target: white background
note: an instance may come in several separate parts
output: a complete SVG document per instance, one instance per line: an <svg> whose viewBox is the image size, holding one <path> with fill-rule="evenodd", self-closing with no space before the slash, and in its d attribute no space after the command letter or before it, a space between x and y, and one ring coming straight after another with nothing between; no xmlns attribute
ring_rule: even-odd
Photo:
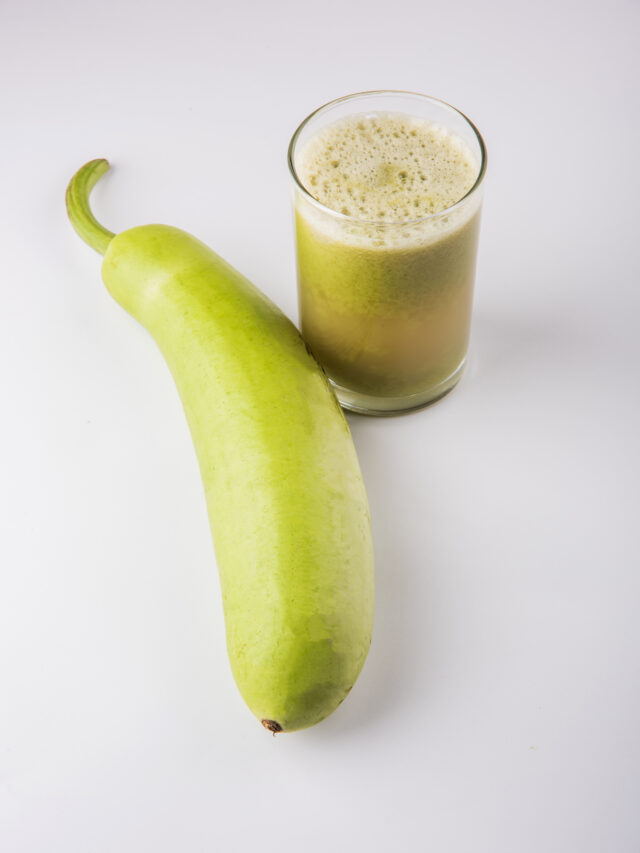
<svg viewBox="0 0 640 853"><path fill-rule="evenodd" d="M184 2L4 0L0 13L1 400L0 441L0 849L5 853L264 851L434 851L438 853L634 853L640 849L639 380L638 58L640 8L637 2L351 2ZM380 420L349 417L372 507L377 579L376 633L368 662L347 703L315 729L273 738L253 719L237 693L227 662L217 575L195 455L172 379L151 339L108 295L100 281L100 259L77 238L66 219L62 195L72 173L87 159L106 155L114 166L93 194L96 214L113 231L155 220L181 226L210 244L296 318L293 245L285 151L291 133L306 113L335 96L371 88L406 88L439 96L467 112L486 136L489 161L470 368L457 390L434 407L409 416Z"/></svg>

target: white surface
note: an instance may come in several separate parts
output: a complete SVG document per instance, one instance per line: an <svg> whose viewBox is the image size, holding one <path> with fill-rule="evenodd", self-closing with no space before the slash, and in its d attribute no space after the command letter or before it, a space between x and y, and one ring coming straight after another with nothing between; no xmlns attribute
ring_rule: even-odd
<svg viewBox="0 0 640 853"><path fill-rule="evenodd" d="M639 528L638 186L638 4L633 2L473 3L267 3L33 2L5 2L0 13L2 348L0 642L0 848L7 853L111 851L428 851L486 853L632 853L640 849ZM181 226L206 240L295 317L294 267L285 152L290 134L308 111L335 96L378 86L426 91L467 111L486 136L490 160L478 277L472 367L456 391L431 409L393 420L350 419L370 497L377 557L377 622L369 661L347 703L314 730L272 738L255 722L236 692L226 658L218 583L195 456L172 380L150 338L110 299L99 279L99 257L81 243L65 219L62 196L69 176L88 158L107 155L115 167L93 194L98 217L114 230L155 220Z"/></svg>

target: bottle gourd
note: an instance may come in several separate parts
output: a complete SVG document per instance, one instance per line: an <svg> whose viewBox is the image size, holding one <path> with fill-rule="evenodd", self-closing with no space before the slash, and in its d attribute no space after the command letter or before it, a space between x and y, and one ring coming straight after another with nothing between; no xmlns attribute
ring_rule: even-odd
<svg viewBox="0 0 640 853"><path fill-rule="evenodd" d="M229 658L234 678L247 705L269 731L291 731L311 726L329 715L347 695L363 666L370 644L373 616L373 557L367 497L348 425L325 376L292 323L252 284L205 245L184 231L164 225L138 226L115 235L96 222L89 206L89 192L109 167L107 160L93 160L76 172L67 189L67 208L72 224L83 239L103 255L102 276L110 295L151 333L171 370L186 414L201 471L220 578Z"/></svg>

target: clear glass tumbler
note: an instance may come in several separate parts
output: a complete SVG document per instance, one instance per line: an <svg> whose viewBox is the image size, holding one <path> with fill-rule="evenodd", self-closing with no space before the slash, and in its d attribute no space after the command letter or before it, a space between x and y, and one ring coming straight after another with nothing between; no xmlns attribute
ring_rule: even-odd
<svg viewBox="0 0 640 853"><path fill-rule="evenodd" d="M302 334L332 383L343 408L375 416L398 413L436 401L455 386L463 372L468 347L486 152L482 137L470 120L450 105L429 96L399 91L376 91L350 95L328 103L308 116L293 134L287 157L293 185L300 322ZM442 135L444 156L452 157L447 140L461 141L475 178L471 188L444 209L425 214L422 206L415 217L396 217L391 209L379 211L377 220L359 218L346 209L336 210L316 198L313 183L301 176L300 162L306 145L333 124L351 117L379 122L392 117L425 123ZM403 182L406 172L396 171L391 156L385 180ZM340 177L350 194L360 192L347 173ZM419 171L421 151L412 152ZM342 166L338 154L335 162L338 175Z"/></svg>

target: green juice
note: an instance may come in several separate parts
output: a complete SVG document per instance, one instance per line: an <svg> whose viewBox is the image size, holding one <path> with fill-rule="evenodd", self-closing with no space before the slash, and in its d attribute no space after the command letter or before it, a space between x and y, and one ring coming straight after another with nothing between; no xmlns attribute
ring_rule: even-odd
<svg viewBox="0 0 640 853"><path fill-rule="evenodd" d="M296 170L306 192L296 193L295 208L300 319L303 336L335 385L341 401L351 408L382 412L420 405L442 396L457 382L465 361L469 336L480 212L480 197L463 198L474 185L480 167L463 141L437 125L401 114L353 115L325 127L307 142L297 157Z"/></svg>

